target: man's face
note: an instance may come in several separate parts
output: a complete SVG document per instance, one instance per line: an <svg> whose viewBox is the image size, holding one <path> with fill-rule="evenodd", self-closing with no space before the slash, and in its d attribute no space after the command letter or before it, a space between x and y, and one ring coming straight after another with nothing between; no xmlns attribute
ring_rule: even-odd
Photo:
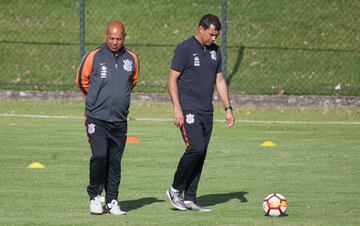
<svg viewBox="0 0 360 226"><path fill-rule="evenodd" d="M107 45L110 50L115 53L119 51L122 47L124 43L125 38L125 34L123 30L123 29L119 28L121 29L114 27L116 28L113 28L108 31L107 32L105 36L106 42Z"/></svg>
<svg viewBox="0 0 360 226"><path fill-rule="evenodd" d="M216 30L214 25L209 25L211 26L207 29L203 28L205 27L200 26L200 33L201 39L204 45L208 46L214 43L218 36L220 32Z"/></svg>

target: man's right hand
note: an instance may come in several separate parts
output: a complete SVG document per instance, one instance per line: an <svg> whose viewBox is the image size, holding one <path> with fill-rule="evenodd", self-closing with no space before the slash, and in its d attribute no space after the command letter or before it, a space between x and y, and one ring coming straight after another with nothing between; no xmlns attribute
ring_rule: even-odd
<svg viewBox="0 0 360 226"><path fill-rule="evenodd" d="M182 108L174 107L174 125L177 127L182 127L184 123L184 118L183 113L181 109Z"/></svg>

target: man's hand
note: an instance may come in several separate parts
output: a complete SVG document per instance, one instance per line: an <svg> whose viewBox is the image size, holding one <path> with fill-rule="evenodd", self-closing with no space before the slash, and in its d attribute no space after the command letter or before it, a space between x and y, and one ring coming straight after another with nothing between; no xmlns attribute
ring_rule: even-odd
<svg viewBox="0 0 360 226"><path fill-rule="evenodd" d="M226 121L227 127L232 127L234 125L235 121L235 120L232 110L227 110L226 113Z"/></svg>
<svg viewBox="0 0 360 226"><path fill-rule="evenodd" d="M174 114L174 125L177 127L182 127L184 123L184 118L182 110L179 99L178 89L177 85L177 81L181 74L180 72L176 71L171 69L169 73L168 80L168 89L174 108L173 106Z"/></svg>
<svg viewBox="0 0 360 226"><path fill-rule="evenodd" d="M184 118L183 113L181 109L181 108L174 107L174 125L177 127L182 127L184 123Z"/></svg>

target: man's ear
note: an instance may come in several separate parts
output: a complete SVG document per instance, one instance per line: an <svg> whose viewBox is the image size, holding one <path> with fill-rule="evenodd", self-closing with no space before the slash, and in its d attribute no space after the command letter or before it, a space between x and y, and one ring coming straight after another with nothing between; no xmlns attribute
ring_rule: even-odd
<svg viewBox="0 0 360 226"><path fill-rule="evenodd" d="M199 32L202 33L206 30L203 26L200 25L199 28Z"/></svg>

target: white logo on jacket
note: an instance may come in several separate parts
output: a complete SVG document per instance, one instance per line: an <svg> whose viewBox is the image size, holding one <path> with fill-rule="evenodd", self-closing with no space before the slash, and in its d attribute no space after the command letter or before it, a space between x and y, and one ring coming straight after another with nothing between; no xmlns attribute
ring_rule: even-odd
<svg viewBox="0 0 360 226"><path fill-rule="evenodd" d="M200 58L197 56L195 56L194 59L194 66L200 66Z"/></svg>
<svg viewBox="0 0 360 226"><path fill-rule="evenodd" d="M187 114L186 117L186 123L189 124L193 124L195 120L194 119L194 115L192 114Z"/></svg>
<svg viewBox="0 0 360 226"><path fill-rule="evenodd" d="M216 61L217 60L217 56L216 51L212 50L211 52L210 50L211 58L211 59Z"/></svg>
<svg viewBox="0 0 360 226"><path fill-rule="evenodd" d="M102 67L101 65L101 71L100 72L101 78L106 78L107 76L107 68L104 64Z"/></svg>
<svg viewBox="0 0 360 226"><path fill-rule="evenodd" d="M132 71L132 61L131 61L127 59L125 60L123 60L124 66L123 64L123 68L124 70L129 72Z"/></svg>
<svg viewBox="0 0 360 226"><path fill-rule="evenodd" d="M91 123L89 124L88 125L88 132L89 134L93 134L95 131L95 124Z"/></svg>

